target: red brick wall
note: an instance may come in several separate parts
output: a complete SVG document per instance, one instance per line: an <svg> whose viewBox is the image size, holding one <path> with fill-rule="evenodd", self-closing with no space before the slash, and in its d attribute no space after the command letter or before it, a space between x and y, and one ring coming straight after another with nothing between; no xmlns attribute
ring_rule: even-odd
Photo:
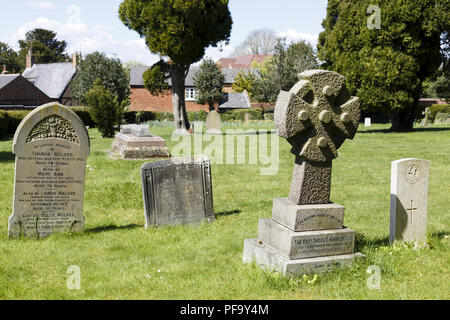
<svg viewBox="0 0 450 320"><path fill-rule="evenodd" d="M144 88L131 88L131 97L130 95L131 104L130 111L143 111L166 112L173 112L172 99L172 94L170 90L166 91L165 93L158 96L153 96L149 91ZM201 111L199 110L209 111L208 105L202 105L192 102L186 101L186 107L187 111Z"/></svg>

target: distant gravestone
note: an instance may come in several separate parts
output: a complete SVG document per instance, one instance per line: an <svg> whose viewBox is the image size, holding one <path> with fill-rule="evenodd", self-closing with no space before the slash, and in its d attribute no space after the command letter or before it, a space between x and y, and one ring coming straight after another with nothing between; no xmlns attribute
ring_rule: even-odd
<svg viewBox="0 0 450 320"><path fill-rule="evenodd" d="M221 119L220 114L216 111L211 111L208 115L206 119L206 134L222 134L221 127Z"/></svg>
<svg viewBox="0 0 450 320"><path fill-rule="evenodd" d="M428 198L429 161L420 159L404 159L392 162L391 181L391 201L390 212L391 218L390 239L391 243L395 241L406 242L427 242L427 220Z"/></svg>
<svg viewBox="0 0 450 320"><path fill-rule="evenodd" d="M245 123L248 124L250 123L250 114L249 113L245 113Z"/></svg>
<svg viewBox="0 0 450 320"><path fill-rule="evenodd" d="M208 158L204 156L196 156L187 158L170 160L144 164L141 170L146 222L146 228L153 226L188 224L214 221L213 200L211 178L210 162Z"/></svg>
<svg viewBox="0 0 450 320"><path fill-rule="evenodd" d="M9 226L8 230L10 238L27 237L35 237L40 238L48 236L56 232L71 232L82 231L84 227L83 207L86 160L90 152L89 138L85 126L79 117L69 109L59 104L51 103L34 110L23 120L16 131L13 143L13 152L16 156L13 211L9 219Z"/></svg>
<svg viewBox="0 0 450 320"><path fill-rule="evenodd" d="M371 127L372 123L372 122L371 118L365 118L365 127Z"/></svg>

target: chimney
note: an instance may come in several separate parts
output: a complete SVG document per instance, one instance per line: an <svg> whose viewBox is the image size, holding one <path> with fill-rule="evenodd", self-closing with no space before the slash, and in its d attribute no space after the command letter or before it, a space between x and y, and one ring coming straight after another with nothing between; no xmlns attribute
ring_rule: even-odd
<svg viewBox="0 0 450 320"><path fill-rule="evenodd" d="M32 68L35 63L35 57L31 52L31 50L30 50L26 57L26 68L29 69L27 68Z"/></svg>
<svg viewBox="0 0 450 320"><path fill-rule="evenodd" d="M9 73L6 68L6 65L4 65L3 68L3 70L1 74L4 75L9 74Z"/></svg>
<svg viewBox="0 0 450 320"><path fill-rule="evenodd" d="M72 57L73 65L74 68L76 69L79 63L79 57L78 53L74 53Z"/></svg>

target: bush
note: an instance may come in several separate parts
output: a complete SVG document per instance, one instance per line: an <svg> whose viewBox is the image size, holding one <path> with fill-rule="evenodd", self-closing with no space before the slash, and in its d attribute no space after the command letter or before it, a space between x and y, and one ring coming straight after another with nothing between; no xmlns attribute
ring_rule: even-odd
<svg viewBox="0 0 450 320"><path fill-rule="evenodd" d="M245 114L248 113L249 115L249 120L264 120L264 113L262 109L242 109L238 110L233 110L227 111L221 114L221 117L223 121L245 121Z"/></svg>
<svg viewBox="0 0 450 320"><path fill-rule="evenodd" d="M198 111L191 111L187 112L189 122L202 121L202 122L206 121L207 116L208 114L206 111L202 110Z"/></svg>
<svg viewBox="0 0 450 320"><path fill-rule="evenodd" d="M31 111L25 110L16 110L14 111L6 111L6 117L7 117L9 121L8 132L10 134L14 134L21 122Z"/></svg>
<svg viewBox="0 0 450 320"><path fill-rule="evenodd" d="M97 125L97 127L103 137L113 137L115 133L115 126L120 125L121 119L121 113L119 109L119 104L116 98L103 86L99 80L96 80L93 87L86 93L85 97L86 101L90 108L90 115Z"/></svg>
<svg viewBox="0 0 450 320"><path fill-rule="evenodd" d="M70 109L78 115L83 122L85 126L94 127L95 127L96 123L93 120L90 113L89 108L90 107L70 107Z"/></svg>
<svg viewBox="0 0 450 320"><path fill-rule="evenodd" d="M6 113L2 111L0 111L0 138L2 138L8 134L9 120L7 117Z"/></svg>
<svg viewBox="0 0 450 320"><path fill-rule="evenodd" d="M433 124L437 117L437 114L450 114L450 105L448 104L444 104L442 105L433 105L429 107L428 108L428 113L429 121ZM444 116L440 116L441 118Z"/></svg>

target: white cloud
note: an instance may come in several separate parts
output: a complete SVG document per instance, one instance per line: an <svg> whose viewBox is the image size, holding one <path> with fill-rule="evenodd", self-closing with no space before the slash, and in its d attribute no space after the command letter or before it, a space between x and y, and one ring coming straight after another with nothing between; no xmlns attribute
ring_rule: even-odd
<svg viewBox="0 0 450 320"><path fill-rule="evenodd" d="M55 5L53 3L44 1L32 1L27 3L28 7L33 8L31 9L49 10L55 9Z"/></svg>
<svg viewBox="0 0 450 320"><path fill-rule="evenodd" d="M110 28L103 26L89 26L76 19L70 18L65 22L61 22L41 17L33 21L26 23L17 29L15 33L10 37L8 42L14 49L18 50L18 40L24 39L27 32L36 28L42 28L56 31L58 40L64 40L68 43L67 50L69 54L80 52L84 55L97 51L103 52L112 57L118 57L122 62L133 61L138 61L150 65L159 60L158 56L151 54L145 43L145 39L141 39L136 35L136 39L123 41L115 38L110 32Z"/></svg>
<svg viewBox="0 0 450 320"><path fill-rule="evenodd" d="M293 29L288 29L290 30L280 32L276 35L283 38L286 38L288 42L297 42L301 40L304 40L308 42L315 47L317 46L318 42L318 35L314 35L305 33L297 32L297 31Z"/></svg>

